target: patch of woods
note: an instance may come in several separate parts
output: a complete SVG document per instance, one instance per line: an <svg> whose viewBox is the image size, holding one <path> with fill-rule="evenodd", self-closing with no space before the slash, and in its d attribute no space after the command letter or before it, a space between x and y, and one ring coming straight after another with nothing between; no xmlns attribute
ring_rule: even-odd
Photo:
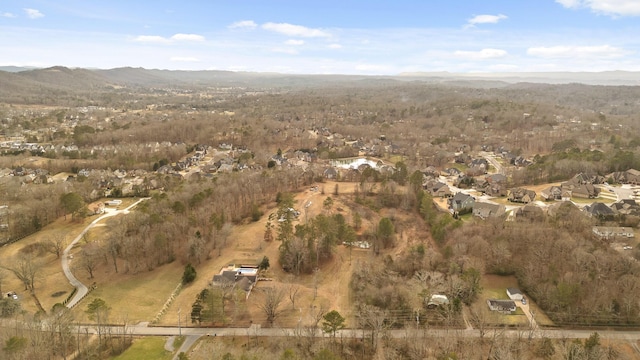
<svg viewBox="0 0 640 360"><path fill-rule="evenodd" d="M36 359L40 358L63 359L104 359L119 355L129 347L133 340L132 334L126 330L126 325L112 325L126 323L126 319L114 319L111 315L109 306L103 299L97 298L87 304L83 312L75 312L60 304L56 304L47 312L42 312L34 315L25 313L13 315L14 320L20 320L8 331L0 331L0 359ZM93 322L97 335L95 336L79 329L77 324L88 321Z"/></svg>
<svg viewBox="0 0 640 360"><path fill-rule="evenodd" d="M630 139L628 144L622 148L618 145L613 151L605 152L598 150L582 149L574 139L565 140L554 143L552 152L545 155L536 155L533 159L533 164L527 167L515 170L510 181L515 185L520 185L546 183L568 180L570 176L581 173L590 174L599 174L603 175L630 169L640 169L640 155L634 150L640 143L640 138ZM608 144L612 145L620 139L613 134ZM615 183L614 179L606 179L611 184Z"/></svg>
<svg viewBox="0 0 640 360"><path fill-rule="evenodd" d="M623 344L602 341L597 331L584 340L541 338L537 339L529 338L524 333L519 336L511 336L497 332L489 340L483 341L467 337L458 332L452 332L444 336L433 335L426 331L409 331L399 338L383 336L375 347L363 338L361 333L352 333L347 337L315 339L303 331L298 331L291 335L274 338L264 338L256 337L249 332L247 336L230 339L222 338L209 339L201 343L197 350L193 353L194 357L204 356L216 360L255 360L267 358L291 359L338 360L350 360L376 358L416 360L427 359L443 360L480 358L485 359L563 359L586 360L594 359L611 360L616 359L629 360L635 357L626 351L631 350Z"/></svg>
<svg viewBox="0 0 640 360"><path fill-rule="evenodd" d="M82 260L87 262L83 268L91 279L93 269L103 263L113 268L114 272L129 272L134 273L153 270L158 266L175 261L197 265L210 256L215 256L234 239L229 238L233 224L253 218L260 218L260 207L278 194L305 185L310 181L295 170L281 171L276 178L273 174L253 173L234 174L219 177L214 181L207 179L174 188L169 192L154 194L152 198L139 204L136 211L126 216L120 216L107 220L111 229L105 238L95 239L89 238L82 251L83 255Z"/></svg>
<svg viewBox="0 0 640 360"><path fill-rule="evenodd" d="M564 203L559 206L555 212L540 220L527 220L511 222L496 220L466 224L447 235L445 246L451 249L450 262L461 268L476 267L487 273L516 276L520 286L545 312L556 324L579 325L637 325L640 308L637 300L640 295L640 267L634 258L624 256L612 249L608 243L594 237L591 231L594 222L572 204Z"/></svg>

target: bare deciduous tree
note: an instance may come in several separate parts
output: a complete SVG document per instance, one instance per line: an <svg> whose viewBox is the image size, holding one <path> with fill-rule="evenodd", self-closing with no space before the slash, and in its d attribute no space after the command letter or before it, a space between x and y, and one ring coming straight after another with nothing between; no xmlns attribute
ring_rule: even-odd
<svg viewBox="0 0 640 360"><path fill-rule="evenodd" d="M283 311L280 307L281 304L284 299L284 292L279 288L272 287L264 289L265 296L262 303L258 304L258 307L263 311L267 318L269 325L272 326L276 319L281 315Z"/></svg>
<svg viewBox="0 0 640 360"><path fill-rule="evenodd" d="M47 250L51 253L55 254L57 258L61 258L60 257L64 249L65 243L65 238L64 234L60 233L56 233L47 240L46 244Z"/></svg>
<svg viewBox="0 0 640 360"><path fill-rule="evenodd" d="M33 292L35 288L35 283L40 273L42 267L41 262L31 256L27 255L21 255L12 266L7 268L9 270L24 284L26 290Z"/></svg>
<svg viewBox="0 0 640 360"><path fill-rule="evenodd" d="M360 325L364 329L371 329L371 336L372 346L375 348L377 345L377 339L380 333L388 328L388 313L384 310L372 305L363 305L359 310L357 315Z"/></svg>
<svg viewBox="0 0 640 360"><path fill-rule="evenodd" d="M80 257L78 266L80 268L88 273L90 279L93 279L93 274L98 265L101 255L102 249L95 243L91 243L85 246L84 246L81 252L81 257Z"/></svg>
<svg viewBox="0 0 640 360"><path fill-rule="evenodd" d="M300 287L298 284L293 283L293 278L289 278L290 282L288 285L288 297L291 303L293 309L294 308L295 310L295 303L299 295Z"/></svg>

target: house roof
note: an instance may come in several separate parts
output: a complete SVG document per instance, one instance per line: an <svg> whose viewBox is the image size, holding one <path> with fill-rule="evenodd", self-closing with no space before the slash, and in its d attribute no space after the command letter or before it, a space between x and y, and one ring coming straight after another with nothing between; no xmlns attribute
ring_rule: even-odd
<svg viewBox="0 0 640 360"><path fill-rule="evenodd" d="M516 307L515 301L511 300L504 300L490 299L486 301L492 308L507 309L512 309Z"/></svg>
<svg viewBox="0 0 640 360"><path fill-rule="evenodd" d="M510 287L512 288L507 288L507 292L512 295L520 294L520 295L524 294L517 288L514 288Z"/></svg>
<svg viewBox="0 0 640 360"><path fill-rule="evenodd" d="M452 201L461 203L471 198L472 199L474 198L470 195L461 192L457 192L452 199Z"/></svg>
<svg viewBox="0 0 640 360"><path fill-rule="evenodd" d="M502 205L490 203L482 202L475 202L473 207L473 211L474 215L478 216L484 219L489 217L502 215L504 212L504 206Z"/></svg>
<svg viewBox="0 0 640 360"><path fill-rule="evenodd" d="M600 202L594 202L593 204L586 206L585 206L584 210L590 214L594 216L602 216L615 215L615 214L614 210L609 207L605 204Z"/></svg>

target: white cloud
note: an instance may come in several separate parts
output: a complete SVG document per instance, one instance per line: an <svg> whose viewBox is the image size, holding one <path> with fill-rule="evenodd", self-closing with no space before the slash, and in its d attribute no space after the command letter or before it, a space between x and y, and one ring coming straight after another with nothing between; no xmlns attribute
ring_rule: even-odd
<svg viewBox="0 0 640 360"><path fill-rule="evenodd" d="M533 56L544 58L581 58L586 57L609 58L614 58L623 56L627 53L624 49L615 47L608 45L602 45L600 46L563 46L541 47L532 47L527 50L527 54Z"/></svg>
<svg viewBox="0 0 640 360"><path fill-rule="evenodd" d="M324 31L319 29L315 29L302 26L285 23L275 23L269 22L262 25L262 28L266 30L271 31L289 36L302 37L328 37L331 35Z"/></svg>
<svg viewBox="0 0 640 360"><path fill-rule="evenodd" d="M155 35L141 35L134 38L133 41L138 42L150 43L167 44L180 41L193 41L200 42L205 41L205 37L200 35L194 34L185 34L179 33L174 35L169 38L164 37Z"/></svg>
<svg viewBox="0 0 640 360"><path fill-rule="evenodd" d="M174 35L169 39L173 40L180 41L205 41L205 37L201 35L195 34L185 34L179 33Z"/></svg>
<svg viewBox="0 0 640 360"><path fill-rule="evenodd" d="M285 42L286 45L290 45L297 46L303 45L306 43L302 40L290 39Z"/></svg>
<svg viewBox="0 0 640 360"><path fill-rule="evenodd" d="M175 62L197 62L201 61L197 58L193 57L181 57L175 56L177 57L172 57L171 56L170 61Z"/></svg>
<svg viewBox="0 0 640 360"><path fill-rule="evenodd" d="M497 23L502 20L504 20L508 18L507 16L502 14L497 14L499 15L478 15L468 20L467 25L468 27L472 27L478 24L489 24L487 23L493 24Z"/></svg>
<svg viewBox="0 0 640 360"><path fill-rule="evenodd" d="M154 43L168 43L171 41L170 40L161 36L147 35L141 35L134 38L133 41L137 42Z"/></svg>
<svg viewBox="0 0 640 360"><path fill-rule="evenodd" d="M580 8L590 8L593 12L613 16L640 16L640 2L636 0L556 0L556 2L567 8L575 9Z"/></svg>
<svg viewBox="0 0 640 360"><path fill-rule="evenodd" d="M16 16L15 14L8 12L6 12L1 14L2 17L11 18L15 18Z"/></svg>
<svg viewBox="0 0 640 360"><path fill-rule="evenodd" d="M335 43L331 44L330 45L329 43L328 48L333 49L341 49L342 47L342 45Z"/></svg>
<svg viewBox="0 0 640 360"><path fill-rule="evenodd" d="M241 21L238 21L233 23L228 26L229 29L254 29L258 26L257 25L254 21L250 20L245 20Z"/></svg>
<svg viewBox="0 0 640 360"><path fill-rule="evenodd" d="M556 2L562 5L567 8L578 8L581 2L580 0L556 0Z"/></svg>
<svg viewBox="0 0 640 360"><path fill-rule="evenodd" d="M38 10L36 9L26 8L22 9L25 11L27 17L31 19L36 19L44 17L45 15Z"/></svg>
<svg viewBox="0 0 640 360"><path fill-rule="evenodd" d="M453 53L458 57L460 57L477 60L493 59L505 57L508 54L507 51L500 49L486 48L479 51L464 51L460 50Z"/></svg>

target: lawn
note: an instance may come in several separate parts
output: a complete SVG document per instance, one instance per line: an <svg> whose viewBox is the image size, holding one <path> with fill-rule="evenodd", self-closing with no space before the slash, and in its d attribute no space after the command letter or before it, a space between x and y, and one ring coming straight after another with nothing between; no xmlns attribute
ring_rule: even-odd
<svg viewBox="0 0 640 360"><path fill-rule="evenodd" d="M135 275L129 274L115 273L113 267L104 265L96 275L97 289L90 293L74 310L82 317L87 304L96 298L102 298L111 309L111 320L118 322L125 321L132 323L152 320L161 309L178 284L181 280L183 268L177 261L160 267L152 271L144 271ZM84 278L80 280L88 284L90 280Z"/></svg>
<svg viewBox="0 0 640 360"><path fill-rule="evenodd" d="M506 293L506 288L511 287L518 287L517 279L513 276L484 275L481 281L482 291L477 301L482 306L484 305L486 311L489 311L486 302L489 299L499 299L508 300L509 298ZM496 325L523 326L527 326L529 322L522 309L518 308L515 313L509 315L492 312L488 318L496 322Z"/></svg>
<svg viewBox="0 0 640 360"><path fill-rule="evenodd" d="M138 339L133 342L132 346L123 353L112 359L115 360L160 360L165 359L169 360L173 358L173 353L164 349L164 345L166 341L166 337L147 337Z"/></svg>
<svg viewBox="0 0 640 360"><path fill-rule="evenodd" d="M41 255L35 254L36 262L40 268L35 285L35 292L44 309L48 311L56 303L61 302L70 294L73 289L64 275L61 266L61 260L51 253L45 253ZM62 217L38 232L12 244L0 247L0 253L1 265L11 267L23 252L23 249L36 243L63 236L65 246L79 234L95 217L89 217L80 221L71 221L70 216L66 220ZM20 281L7 270L3 271L7 273L2 285L3 291L16 291L20 299L23 311L34 312L38 310L34 302Z"/></svg>

